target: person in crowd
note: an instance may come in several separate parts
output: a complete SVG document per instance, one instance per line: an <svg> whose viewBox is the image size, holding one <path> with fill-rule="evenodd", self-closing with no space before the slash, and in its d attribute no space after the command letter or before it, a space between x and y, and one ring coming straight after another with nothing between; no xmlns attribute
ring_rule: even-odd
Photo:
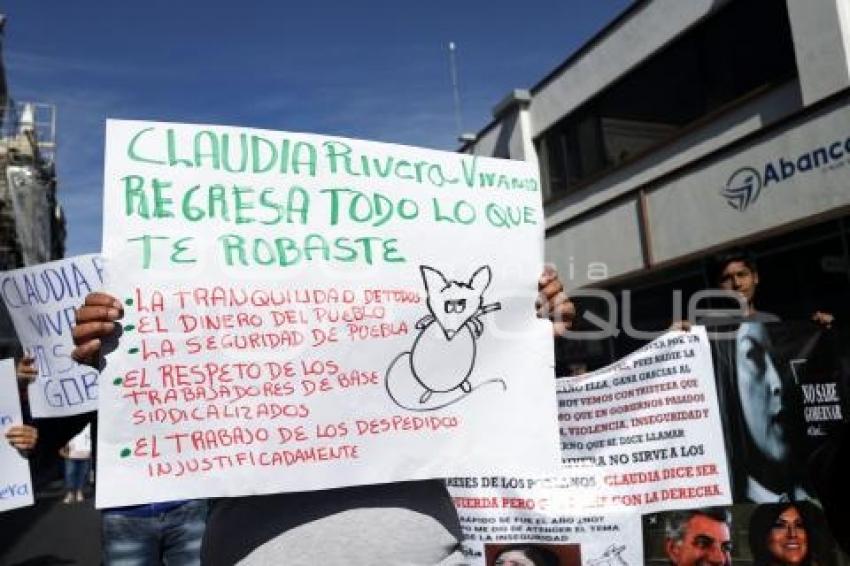
<svg viewBox="0 0 850 566"><path fill-rule="evenodd" d="M723 290L733 292L737 294L745 307L743 318L748 321L759 322L776 322L780 319L774 314L756 310L755 297L757 288L759 284L759 275L754 257L750 252L740 249L735 249L715 257L715 277L718 287Z"/></svg>
<svg viewBox="0 0 850 566"><path fill-rule="evenodd" d="M75 502L81 502L85 499L83 489L86 483L90 469L91 445L90 426L87 426L84 430L74 437L60 452L65 460L65 487L66 493L63 503L68 504Z"/></svg>
<svg viewBox="0 0 850 566"><path fill-rule="evenodd" d="M712 258L708 268L710 277L718 289L732 293L731 298L736 298L735 308L714 313L702 313L702 317L696 320L696 324L715 326L748 322L753 323L769 323L780 322L781 318L776 314L756 309L757 291L761 281L754 253L741 248L733 248ZM825 329L831 328L835 317L829 312L817 310L811 316L811 320ZM691 326L692 320L673 321L672 329L688 331ZM734 312L740 306L740 311Z"/></svg>
<svg viewBox="0 0 850 566"><path fill-rule="evenodd" d="M546 548L531 544L521 544L519 545L512 545L500 550L492 562L492 566L559 566L559 557L553 552Z"/></svg>
<svg viewBox="0 0 850 566"><path fill-rule="evenodd" d="M745 308L744 320L748 322L780 322L780 317L775 314L758 310L755 305L757 289L760 283L760 278L755 258L753 253L738 247L717 256L714 260L714 271L718 287L723 290L734 292L740 297ZM811 320L829 329L834 321L834 316L830 313L818 310L811 315Z"/></svg>
<svg viewBox="0 0 850 566"><path fill-rule="evenodd" d="M821 549L824 548L821 541L826 527L816 506L808 501L761 504L754 511L750 519L749 542L755 566L830 566L832 563Z"/></svg>
<svg viewBox="0 0 850 566"><path fill-rule="evenodd" d="M719 378L718 391L732 420L727 423L733 474L733 493L736 501L767 502L783 499L804 499L811 496L805 477L803 447L805 426L795 408L799 406L799 389L795 386L788 361L779 362L774 341L780 319L777 315L759 310L757 306L757 290L761 281L754 255L745 250L735 249L715 257L713 271L719 288L735 293L746 307L742 317L717 321L722 325L734 323L734 341L714 343L716 368ZM810 318L824 329L829 329L835 320L831 313L817 311Z"/></svg>
<svg viewBox="0 0 850 566"><path fill-rule="evenodd" d="M731 540L731 515L726 508L701 508L691 510L670 512L666 518L665 551L672 566L731 566L732 545Z"/></svg>
<svg viewBox="0 0 850 566"><path fill-rule="evenodd" d="M322 564L326 565L363 563L376 564L458 564L464 561L459 547L461 535L457 513L443 481L435 479L329 489L318 491L220 499L212 502L202 549L202 562L210 566L241 564L245 565L278 563L283 554L289 566ZM77 324L74 330L76 347L72 356L79 362L97 366L100 362L103 342L115 338L118 331L117 322L123 315L121 301L102 293L94 293L87 296L83 307L77 310ZM539 279L538 316L552 320L554 333L563 334L572 323L575 312L553 267L547 266Z"/></svg>

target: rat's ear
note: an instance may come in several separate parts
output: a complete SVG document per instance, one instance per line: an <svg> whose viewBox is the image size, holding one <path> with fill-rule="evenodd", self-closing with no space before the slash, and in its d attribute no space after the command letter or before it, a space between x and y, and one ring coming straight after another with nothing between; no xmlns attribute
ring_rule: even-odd
<svg viewBox="0 0 850 566"><path fill-rule="evenodd" d="M425 288L429 294L433 291L440 291L449 286L449 283L440 271L425 265L421 265L420 270L422 275Z"/></svg>
<svg viewBox="0 0 850 566"><path fill-rule="evenodd" d="M484 292L488 287L492 279L492 275L490 267L485 265L479 268L471 277L469 282L469 286L480 294Z"/></svg>

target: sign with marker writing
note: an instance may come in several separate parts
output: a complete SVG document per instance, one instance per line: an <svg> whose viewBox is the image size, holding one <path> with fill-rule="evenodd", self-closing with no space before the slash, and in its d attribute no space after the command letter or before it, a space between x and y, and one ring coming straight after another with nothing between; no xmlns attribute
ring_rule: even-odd
<svg viewBox="0 0 850 566"><path fill-rule="evenodd" d="M29 464L26 458L20 455L16 449L11 446L5 437L0 437L0 512L26 506L33 504L33 492ZM10 426L23 424L19 397L15 377L14 359L0 360L0 434L4 433Z"/></svg>
<svg viewBox="0 0 850 566"><path fill-rule="evenodd" d="M104 273L103 261L100 255L90 254L9 271L0 274L0 294L9 313L24 351L35 358L39 377L29 386L28 395L31 413L36 418L68 416L96 410L98 394L98 372L94 368L78 364L71 359L73 344L74 309L82 304L87 294L102 289Z"/></svg>
<svg viewBox="0 0 850 566"><path fill-rule="evenodd" d="M485 470L529 473L555 469L559 460L550 324L535 318L536 281L542 270L542 207L536 167L532 164L332 137L217 126L121 121L108 121L105 175L104 255L110 260L110 291L126 303L122 337L107 359L101 393L98 506L111 506L179 498L257 494L456 475Z"/></svg>

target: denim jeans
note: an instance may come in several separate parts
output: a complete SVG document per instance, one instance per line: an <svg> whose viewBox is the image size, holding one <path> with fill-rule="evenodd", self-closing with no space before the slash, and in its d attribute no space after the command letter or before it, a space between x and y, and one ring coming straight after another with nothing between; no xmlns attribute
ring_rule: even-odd
<svg viewBox="0 0 850 566"><path fill-rule="evenodd" d="M103 513L102 530L103 561L106 566L196 566L200 564L200 549L206 523L207 511L207 500L193 500L169 511L151 516L128 516L116 513L111 513L107 510Z"/></svg>
<svg viewBox="0 0 850 566"><path fill-rule="evenodd" d="M68 491L75 491L80 490L85 486L90 466L90 459L79 459L65 458L65 489Z"/></svg>

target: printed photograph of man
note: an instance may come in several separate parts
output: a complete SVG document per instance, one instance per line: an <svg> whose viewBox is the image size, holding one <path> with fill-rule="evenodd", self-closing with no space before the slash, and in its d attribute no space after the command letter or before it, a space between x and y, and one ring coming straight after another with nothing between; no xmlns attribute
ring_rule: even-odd
<svg viewBox="0 0 850 566"><path fill-rule="evenodd" d="M691 510L666 513L665 536L665 550L671 566L731 566L732 543L731 538L731 516L728 510L721 508L704 508Z"/></svg>

